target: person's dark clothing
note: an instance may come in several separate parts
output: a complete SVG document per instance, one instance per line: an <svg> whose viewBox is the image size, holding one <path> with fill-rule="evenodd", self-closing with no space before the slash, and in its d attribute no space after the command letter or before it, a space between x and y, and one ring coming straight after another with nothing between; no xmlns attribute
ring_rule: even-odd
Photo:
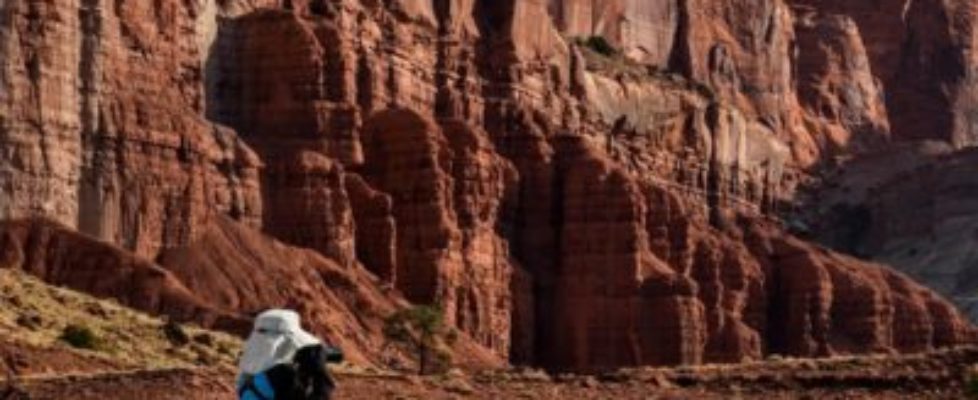
<svg viewBox="0 0 978 400"><path fill-rule="evenodd" d="M269 369L264 373L274 392L274 396L270 399L266 396L251 396L263 400L328 400L334 388L335 384L326 367L327 362L331 361L331 357L335 357L336 350L327 348L323 345L311 345L298 350L294 356L292 363L278 365ZM241 392L259 392L259 390L252 390L244 385ZM242 398L246 397L242 394Z"/></svg>

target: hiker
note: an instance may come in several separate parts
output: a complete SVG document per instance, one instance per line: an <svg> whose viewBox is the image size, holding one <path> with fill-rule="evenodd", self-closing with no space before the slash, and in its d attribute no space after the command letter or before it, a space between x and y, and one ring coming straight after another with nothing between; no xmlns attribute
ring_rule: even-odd
<svg viewBox="0 0 978 400"><path fill-rule="evenodd" d="M275 309L263 312L256 318L254 329L245 344L243 354L239 365L240 371L237 384L239 400L328 400L335 385L326 367L327 363L342 361L342 354L338 349L325 345L317 338L301 328L299 314L290 310Z"/></svg>

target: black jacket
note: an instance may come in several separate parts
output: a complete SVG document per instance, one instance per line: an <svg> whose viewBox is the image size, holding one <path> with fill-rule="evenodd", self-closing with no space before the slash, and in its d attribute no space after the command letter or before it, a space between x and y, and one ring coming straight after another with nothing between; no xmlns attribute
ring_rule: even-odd
<svg viewBox="0 0 978 400"><path fill-rule="evenodd" d="M282 364L269 369L266 374L276 394L275 400L328 400L335 384L326 367L331 355L336 351L321 345L311 345L298 350L290 364Z"/></svg>

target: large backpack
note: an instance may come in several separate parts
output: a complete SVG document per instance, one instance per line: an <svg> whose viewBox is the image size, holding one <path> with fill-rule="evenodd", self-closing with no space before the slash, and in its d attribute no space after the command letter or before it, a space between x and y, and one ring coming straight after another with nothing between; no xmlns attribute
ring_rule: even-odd
<svg viewBox="0 0 978 400"><path fill-rule="evenodd" d="M319 345L301 349L297 353L292 362L278 365L256 375L241 376L238 383L238 396L240 400L319 400L328 398L334 384L324 366L328 350ZM319 386L318 392L315 386Z"/></svg>

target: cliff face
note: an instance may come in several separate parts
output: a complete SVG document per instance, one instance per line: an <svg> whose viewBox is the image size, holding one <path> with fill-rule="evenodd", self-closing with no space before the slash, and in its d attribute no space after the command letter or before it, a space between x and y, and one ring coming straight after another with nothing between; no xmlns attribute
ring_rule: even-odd
<svg viewBox="0 0 978 400"><path fill-rule="evenodd" d="M239 316L273 305L298 306L321 332L363 350L364 359L378 359L377 322L356 321L365 295L346 285L393 288L411 302L439 304L450 323L494 354L557 369L594 369L628 365L733 362L779 353L804 356L881 351L916 351L973 340L971 328L947 303L901 275L794 238L770 220L798 197L798 188L820 182L812 172L839 157L855 157L887 146L887 141L934 137L961 146L970 141L970 47L975 11L965 4L916 4L901 24L879 24L865 13L834 2L728 1L337 0L158 2L152 5L129 0L51 1L10 0L0 7L0 111L0 215L7 218L47 217L169 269L198 303ZM916 100L949 105L909 134L889 116ZM890 90L897 77L927 67L913 63L924 57L963 67L939 76L915 74L912 89ZM336 263L268 245L253 228L295 247L308 248ZM574 39L603 35L615 54ZM377 317L399 305L388 298L364 313ZM895 72L881 69L896 51L908 60ZM247 286L227 285L227 275L248 274ZM931 23L935 37L906 34ZM899 50L888 47L887 37L909 38ZM337 278L336 270L375 278Z"/></svg>
<svg viewBox="0 0 978 400"><path fill-rule="evenodd" d="M976 104L976 59L973 50L976 44L975 20L978 7L973 1L960 0L943 2L931 1L914 2L888 1L873 5L842 1L818 0L792 0L796 5L825 14L840 14L849 17L858 28L865 44L872 71L886 89L886 101L894 136L903 139L938 139L950 142L957 146L974 146L976 138L975 110Z"/></svg>
<svg viewBox="0 0 978 400"><path fill-rule="evenodd" d="M157 5L135 2L56 2L10 1L1 6L4 19L2 34L2 123L3 169L2 212L5 219L42 215L124 247L142 256L155 257L161 249L188 243L210 213L229 213L255 225L261 214L257 172L262 162L233 132L205 120L200 113L203 105L202 77L195 37L186 31L192 28L194 10L172 1Z"/></svg>

